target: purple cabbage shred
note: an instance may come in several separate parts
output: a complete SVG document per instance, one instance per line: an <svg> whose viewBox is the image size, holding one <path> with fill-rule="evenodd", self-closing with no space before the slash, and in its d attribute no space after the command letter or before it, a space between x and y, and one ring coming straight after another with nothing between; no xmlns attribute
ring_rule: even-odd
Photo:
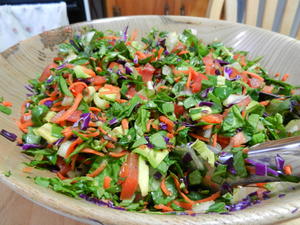
<svg viewBox="0 0 300 225"><path fill-rule="evenodd" d="M277 170L282 171L283 171L284 164L285 162L283 158L278 154L275 156L275 162Z"/></svg>
<svg viewBox="0 0 300 225"><path fill-rule="evenodd" d="M113 119L109 121L109 125L112 125L118 123L118 122L117 118L113 118Z"/></svg>
<svg viewBox="0 0 300 225"><path fill-rule="evenodd" d="M200 106L206 106L211 107L215 104L212 102L208 102L202 101L204 102L200 102L199 105Z"/></svg>
<svg viewBox="0 0 300 225"><path fill-rule="evenodd" d="M103 201L99 199L91 197L85 194L79 194L79 197L83 199L99 206L104 206L115 209L120 210L126 210L125 208L117 206L114 205L113 202L109 201Z"/></svg>
<svg viewBox="0 0 300 225"><path fill-rule="evenodd" d="M28 143L22 145L22 149L25 150L36 148L42 148L44 147L38 144L26 144Z"/></svg>
<svg viewBox="0 0 300 225"><path fill-rule="evenodd" d="M17 135L13 133L7 131L3 129L0 131L0 134L10 141L12 142L16 141L17 137Z"/></svg>
<svg viewBox="0 0 300 225"><path fill-rule="evenodd" d="M44 106L45 105L50 108L51 106L52 108L53 102L54 101L48 100L44 102Z"/></svg>

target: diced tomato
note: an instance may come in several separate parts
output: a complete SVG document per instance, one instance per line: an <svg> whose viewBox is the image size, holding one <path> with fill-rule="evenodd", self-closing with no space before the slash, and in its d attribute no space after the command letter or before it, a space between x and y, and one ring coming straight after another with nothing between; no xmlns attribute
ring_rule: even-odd
<svg viewBox="0 0 300 225"><path fill-rule="evenodd" d="M105 83L106 83L106 81L105 77L101 76L94 76L96 77L92 77L91 80L92 84L96 86L101 85Z"/></svg>
<svg viewBox="0 0 300 225"><path fill-rule="evenodd" d="M120 196L121 201L122 200L131 199L131 198L137 189L138 185L138 155L134 153L130 153L127 158L128 170L127 175L124 182L122 184L122 188Z"/></svg>
<svg viewBox="0 0 300 225"><path fill-rule="evenodd" d="M177 104L175 104L174 107L174 111L176 116L177 116L184 115L182 114L186 111L185 110L184 106L180 106Z"/></svg>
<svg viewBox="0 0 300 225"><path fill-rule="evenodd" d="M137 72L141 75L143 80L145 83L149 81L152 81L152 78L155 71L155 68L150 64L148 63L143 67L136 68Z"/></svg>
<svg viewBox="0 0 300 225"><path fill-rule="evenodd" d="M247 140L243 132L238 132L236 135L231 138L230 143L233 147L237 147L241 145L246 143L247 141Z"/></svg>
<svg viewBox="0 0 300 225"><path fill-rule="evenodd" d="M57 166L59 167L60 171L59 171L61 175L65 176L71 169L71 165L69 165L66 163L62 157L58 156L56 163Z"/></svg>
<svg viewBox="0 0 300 225"><path fill-rule="evenodd" d="M57 64L56 63L52 63L50 64L46 67L45 68L40 77L38 80L41 82L45 81L51 74L51 73L50 69L55 68L57 68Z"/></svg>
<svg viewBox="0 0 300 225"><path fill-rule="evenodd" d="M258 88L262 86L263 82L263 81L260 80L255 78L251 78L248 82L249 86L253 88Z"/></svg>
<svg viewBox="0 0 300 225"><path fill-rule="evenodd" d="M239 107L245 107L249 105L251 101L251 99L248 95L247 98L246 98L237 104Z"/></svg>
<svg viewBox="0 0 300 225"><path fill-rule="evenodd" d="M262 92L268 93L272 93L272 91L274 88L275 87L266 85L265 87L264 85L264 89L263 87Z"/></svg>
<svg viewBox="0 0 300 225"><path fill-rule="evenodd" d="M196 72L193 69L192 74L191 82L192 80L191 89L193 93L195 93L200 91L202 86L202 80L205 79L203 80L208 80L208 78L204 75L200 73Z"/></svg>
<svg viewBox="0 0 300 225"><path fill-rule="evenodd" d="M229 145L230 141L230 138L229 137L219 136L218 134L218 139L217 137L218 142L222 147L223 148L224 148Z"/></svg>
<svg viewBox="0 0 300 225"><path fill-rule="evenodd" d="M82 112L78 110L74 111L66 120L71 122L75 122L79 120L80 118L80 114L81 116Z"/></svg>
<svg viewBox="0 0 300 225"><path fill-rule="evenodd" d="M205 64L206 74L213 75L215 75L214 61L211 54L208 55L202 58L203 63Z"/></svg>
<svg viewBox="0 0 300 225"><path fill-rule="evenodd" d="M205 115L201 117L201 120L208 123L215 123L217 124L222 123L223 119L223 115L219 114L207 114L209 115Z"/></svg>

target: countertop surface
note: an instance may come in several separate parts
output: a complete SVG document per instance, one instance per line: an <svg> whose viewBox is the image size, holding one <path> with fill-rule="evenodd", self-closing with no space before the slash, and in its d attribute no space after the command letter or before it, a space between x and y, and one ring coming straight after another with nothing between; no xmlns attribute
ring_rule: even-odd
<svg viewBox="0 0 300 225"><path fill-rule="evenodd" d="M85 224L63 216L57 214L28 200L11 190L5 185L0 182L0 225L87 225ZM279 225L300 225L300 218L293 220L278 224Z"/></svg>

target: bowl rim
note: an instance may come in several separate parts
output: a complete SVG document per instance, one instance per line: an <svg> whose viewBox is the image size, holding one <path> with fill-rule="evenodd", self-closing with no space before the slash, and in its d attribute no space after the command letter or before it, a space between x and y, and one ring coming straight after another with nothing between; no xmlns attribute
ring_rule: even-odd
<svg viewBox="0 0 300 225"><path fill-rule="evenodd" d="M234 26L252 30L260 33L271 34L275 36L281 37L282 41L289 42L293 42L300 46L300 41L285 35L253 26L227 21L215 20L201 17L179 16L169 16L147 15L138 15L136 16L128 16L109 18L104 18L85 22L81 22L53 29L34 36L20 42L1 52L0 51L0 56L5 58L4 55L19 45L22 45L32 41L40 36L49 32L59 32L63 29L70 28L75 31L79 29L83 26L89 26L95 24L101 24L101 23L135 19L139 18L144 19L164 19L188 24L189 19L200 23L207 22ZM83 216L78 216L74 214L73 207L58 208L57 202L49 201L45 198L37 197L36 195L39 191L35 192L31 192L23 188L22 182L12 178L0 174L0 181L19 194L24 197L39 205L59 214L75 219L75 220L91 224L102 224L102 222ZM120 211L113 209L102 207L98 211L109 212L110 215L114 214L118 214L126 217L129 224L137 224L138 220L134 219L130 220L132 214L139 215L138 218L146 217L150 219L155 217L158 218L166 218L165 222L173 224L171 219L169 221L170 215L161 215L146 214L134 212ZM297 213L287 215L285 210L283 210L276 215L276 221L282 221L294 218L300 216L300 212L295 212ZM195 224L198 222L188 220L187 218L193 218L189 216L183 216L171 215L173 217L180 218L184 217L186 222L191 224ZM245 224L251 222L248 218L244 221L235 220L239 224ZM115 224L121 223L122 219L116 217L114 223ZM84 206L90 209L96 208L89 203ZM51 190L49 191L54 192L54 196L62 197L62 195ZM219 218L223 217L221 214L214 215ZM264 219L269 219L275 215L270 215ZM214 224L213 220L209 222L205 224ZM228 215L228 219L231 216L233 220L235 216ZM109 220L102 220L106 222L112 222ZM266 223L260 220L259 220L259 223ZM231 219L223 220L229 222ZM59 201L57 197L56 201ZM199 218L201 218L200 214Z"/></svg>

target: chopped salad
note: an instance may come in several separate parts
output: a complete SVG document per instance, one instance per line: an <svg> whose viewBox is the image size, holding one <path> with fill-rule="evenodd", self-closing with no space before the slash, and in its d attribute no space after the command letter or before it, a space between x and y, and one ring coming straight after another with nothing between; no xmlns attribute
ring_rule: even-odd
<svg viewBox="0 0 300 225"><path fill-rule="evenodd" d="M191 214L201 212L217 212L222 213L243 209L268 197L273 184L259 183L241 188L228 185L227 179L238 177L247 177L254 174L276 176L288 181L292 172L292 167L284 164L284 159L277 157L279 164L278 168L267 168L247 159L248 147L270 140L274 140L299 134L300 126L300 113L299 96L294 94L295 87L285 82L288 78L288 74L271 76L259 64L260 58L249 60L246 52L234 50L217 41L207 45L197 37L194 30L185 30L181 33L159 31L155 29L137 41L137 32L127 33L128 26L124 31L116 32L91 29L83 31L68 42L59 45L59 54L37 79L30 80L27 88L30 92L22 107L21 118L17 123L24 135L17 141L24 153L32 157L24 171L29 172L31 167L51 170L54 176L50 177L34 177L36 183L72 197L85 199L98 204L121 210L146 212ZM233 155L227 161L219 160L222 154L229 152Z"/></svg>

